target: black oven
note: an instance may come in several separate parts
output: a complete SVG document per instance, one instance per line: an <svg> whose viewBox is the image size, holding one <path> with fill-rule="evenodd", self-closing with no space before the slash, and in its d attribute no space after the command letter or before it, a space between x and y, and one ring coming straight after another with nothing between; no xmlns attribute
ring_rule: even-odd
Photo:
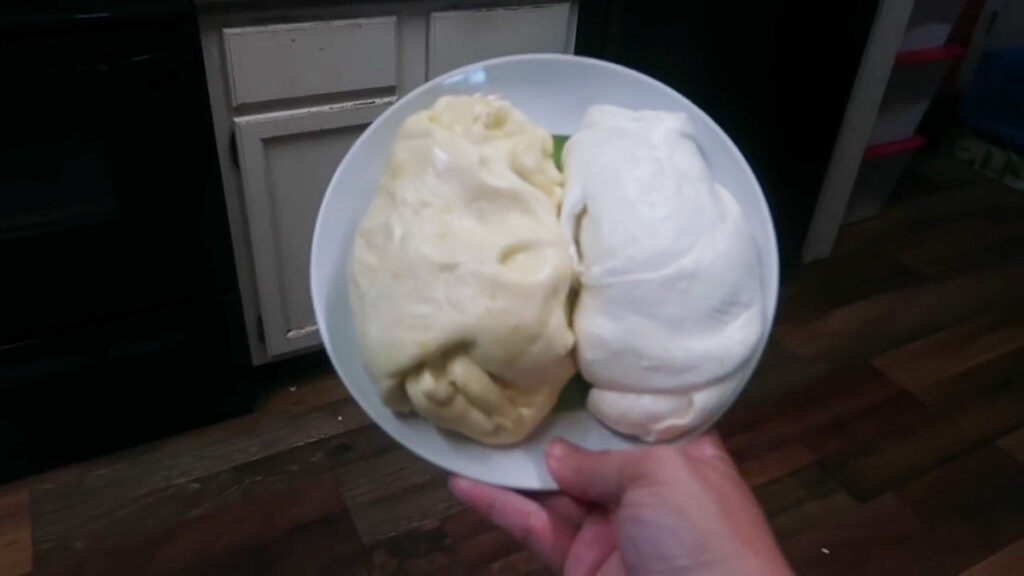
<svg viewBox="0 0 1024 576"><path fill-rule="evenodd" d="M235 411L235 394L244 387L246 351L223 197L220 185L196 19L190 0L100 0L72 3L51 0L6 4L0 10L0 62L4 75L4 119L0 142L0 452L0 479L138 442Z"/></svg>

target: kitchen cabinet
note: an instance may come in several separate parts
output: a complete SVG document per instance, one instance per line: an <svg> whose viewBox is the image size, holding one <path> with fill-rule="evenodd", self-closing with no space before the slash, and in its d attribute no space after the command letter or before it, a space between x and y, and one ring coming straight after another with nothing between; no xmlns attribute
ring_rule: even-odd
<svg viewBox="0 0 1024 576"><path fill-rule="evenodd" d="M569 32L570 5L566 3L548 5L480 10L445 11L432 13L430 19L430 40L428 58L428 75L432 78L475 61L513 54L537 52L573 52Z"/></svg>
<svg viewBox="0 0 1024 576"><path fill-rule="evenodd" d="M320 342L310 299L308 274L310 243L322 196L339 162L366 127L402 95L431 78L462 65L490 57L531 52L572 52L575 38L576 2L528 4L511 0L477 0L469 2L407 1L298 5L290 3L253 9L227 2L206 2L199 5L199 22L221 172L252 360L259 364L317 348Z"/></svg>

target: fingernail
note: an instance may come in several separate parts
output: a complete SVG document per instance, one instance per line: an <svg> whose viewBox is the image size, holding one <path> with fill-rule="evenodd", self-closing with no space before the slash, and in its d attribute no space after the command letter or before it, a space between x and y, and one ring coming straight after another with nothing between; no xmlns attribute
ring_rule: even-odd
<svg viewBox="0 0 1024 576"><path fill-rule="evenodd" d="M720 457L724 455L729 456L717 438L710 435L705 435L686 442L682 446L683 451L687 454L694 457L703 459Z"/></svg>
<svg viewBox="0 0 1024 576"><path fill-rule="evenodd" d="M561 439L556 439L550 442L546 450L547 457L552 460L562 460L569 456L573 449L572 445Z"/></svg>
<svg viewBox="0 0 1024 576"><path fill-rule="evenodd" d="M458 497L469 485L469 481L463 477L457 476L450 476L448 479L448 487L451 492Z"/></svg>

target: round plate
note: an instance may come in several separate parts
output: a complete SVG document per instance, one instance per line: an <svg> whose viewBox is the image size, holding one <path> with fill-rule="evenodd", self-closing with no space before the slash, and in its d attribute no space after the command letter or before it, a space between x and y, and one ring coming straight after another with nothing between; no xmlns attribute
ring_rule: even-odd
<svg viewBox="0 0 1024 576"><path fill-rule="evenodd" d="M319 212L312 243L311 270L312 299L322 341L338 373L356 401L377 424L408 449L436 465L470 478L517 489L544 490L556 487L544 465L543 448L556 435L592 449L622 449L636 445L639 441L623 437L604 427L584 409L552 414L526 441L511 447L490 447L435 428L417 416L397 416L383 404L362 363L349 305L347 271L355 229L369 205L400 125L411 114L430 107L440 96L452 94L498 94L553 134L574 134L589 106L604 103L631 108L687 112L695 128L696 138L716 179L732 193L740 205L756 239L759 250L767 327L774 317L778 287L778 258L774 229L762 191L745 159L724 132L693 103L660 82L621 66L582 57L542 54L499 58L470 65L438 77L405 96L373 122L344 157L329 184ZM767 329L753 358L744 369L743 383L750 377L767 341Z"/></svg>

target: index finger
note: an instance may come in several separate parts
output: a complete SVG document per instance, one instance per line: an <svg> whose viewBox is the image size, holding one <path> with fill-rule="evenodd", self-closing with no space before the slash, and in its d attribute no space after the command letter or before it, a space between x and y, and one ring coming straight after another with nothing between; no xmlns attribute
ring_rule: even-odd
<svg viewBox="0 0 1024 576"><path fill-rule="evenodd" d="M575 528L564 519L546 509L539 503L518 493L453 475L449 480L449 488L456 497L480 513L495 525L535 552L556 571L561 571L575 535Z"/></svg>
<svg viewBox="0 0 1024 576"><path fill-rule="evenodd" d="M568 494L584 501L595 502L609 506L616 505L630 486L643 478L648 470L647 460L650 450L594 451L585 450L561 439L556 439L549 444L545 454L550 473L561 489Z"/></svg>

